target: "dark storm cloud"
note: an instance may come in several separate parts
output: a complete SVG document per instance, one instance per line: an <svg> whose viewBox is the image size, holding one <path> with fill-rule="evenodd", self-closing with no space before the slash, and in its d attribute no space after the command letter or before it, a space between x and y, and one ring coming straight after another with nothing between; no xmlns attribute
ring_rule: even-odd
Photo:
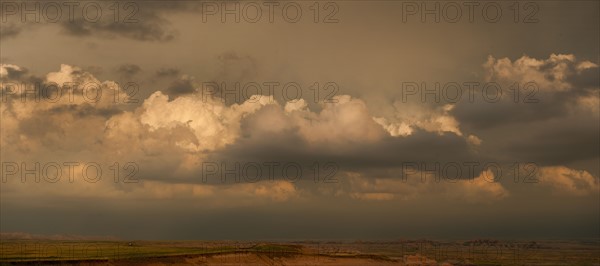
<svg viewBox="0 0 600 266"><path fill-rule="evenodd" d="M196 12L200 3L185 1L141 1L113 2L97 1L95 2L78 2L74 7L73 17L63 14L58 17L60 21L54 22L55 15L53 8L46 12L50 18L45 18L46 14L41 11L43 26L58 24L67 35L78 37L86 37L90 36L108 38L124 37L140 41L157 41L161 42L173 40L178 32L170 26L170 21L165 18L164 14L175 12ZM23 26L13 23L9 24L3 23L2 38L14 37L20 34ZM90 11L86 13L82 11L85 4L91 4L95 7L99 7L100 15L97 20L96 13ZM6 17L23 25L34 26L41 25L30 21L21 22L18 14ZM58 5L64 7L64 14L68 9L65 1L55 1ZM30 3L29 8L35 8L34 3ZM15 2L19 8L22 2ZM118 9L118 14L114 11Z"/></svg>
<svg viewBox="0 0 600 266"><path fill-rule="evenodd" d="M549 119L555 117L565 116L568 109L571 105L575 95L571 92L565 93L550 93L538 92L531 98L537 102L523 103L515 103L511 96L505 97L497 102L491 102L480 99L471 103L466 99L458 103L452 113L461 123L461 125L469 131L475 131L481 129L485 129L504 126L508 124L520 124L535 121Z"/></svg>
<svg viewBox="0 0 600 266"><path fill-rule="evenodd" d="M589 123L594 118L583 115L578 115L567 118L526 125L528 127L521 127L517 126L510 129L514 134L510 134L508 130L501 131L506 134L505 139L511 139L504 148L498 147L500 152L505 153L510 157L522 161L531 161L546 165L567 165L576 161L593 159L598 157L598 147L600 147L600 129L597 123ZM498 141L502 141L502 137L497 136Z"/></svg>
<svg viewBox="0 0 600 266"><path fill-rule="evenodd" d="M22 94L25 89L36 92L34 94L26 95L27 97L34 98L37 96L48 97L49 90L44 90L40 91L41 87L44 86L44 78L31 74L27 68L21 67L12 67L8 66L3 68L6 72L6 75L2 75L0 78L2 85L0 93L0 98L3 102L7 96L15 99L20 98L21 92ZM9 100L6 104L11 104Z"/></svg>
<svg viewBox="0 0 600 266"><path fill-rule="evenodd" d="M2 75L0 78L1 81L6 82L14 81L19 82L25 82L40 81L43 79L42 78L32 75L28 69L23 67L8 67L4 68L7 72L6 75Z"/></svg>
<svg viewBox="0 0 600 266"><path fill-rule="evenodd" d="M200 2L190 1L134 1L120 4L121 11L119 19L115 21L114 17L106 16L106 18L98 22L91 22L86 20L81 17L72 22L64 20L61 24L66 33L73 36L85 37L86 36L104 36L109 38L120 37L128 38L140 41L153 41L164 42L174 40L178 34L176 29L172 28L169 20L165 18L165 14L184 12L196 12L199 10ZM101 3L103 10L110 11L109 6L113 2Z"/></svg>
<svg viewBox="0 0 600 266"><path fill-rule="evenodd" d="M45 111L48 114L52 115L65 113L74 115L82 119L92 116L98 116L106 118L109 118L115 115L122 113L123 111L119 109L115 108L98 108L86 103L87 104L76 105L78 104L63 105L57 106Z"/></svg>
<svg viewBox="0 0 600 266"><path fill-rule="evenodd" d="M194 79L188 76L184 76L172 82L166 89L166 94L170 96L171 100L179 96L196 92L195 88Z"/></svg>
<svg viewBox="0 0 600 266"><path fill-rule="evenodd" d="M0 39L4 39L13 38L20 34L23 29L15 24L9 24L1 23L0 26Z"/></svg>
<svg viewBox="0 0 600 266"><path fill-rule="evenodd" d="M600 82L600 74L597 67L583 70L578 74L576 75L570 75L567 77L567 81L572 84L576 88L580 88L576 91L580 91L588 89L595 89L597 92Z"/></svg>
<svg viewBox="0 0 600 266"><path fill-rule="evenodd" d="M265 119L264 113L269 112L277 107L265 107L243 120L241 125L242 135L236 142L210 155L207 161L218 162L293 162L304 166L306 173L310 173L310 167L316 163L323 164L330 162L340 167L339 171L353 171L363 173L376 173L380 175L366 175L372 177L399 177L403 165L408 166L425 164L428 169L434 168L436 164L444 165L450 163L457 163L462 166L469 162L482 162L490 159L472 153L464 138L451 134L438 135L438 134L418 130L408 137L395 137L387 136L378 141L369 143L360 141L341 143L337 145L316 145L309 143L299 135L296 129L291 129L276 133L256 127L255 120ZM470 178L467 168L462 168L463 178ZM481 167L474 174L479 175ZM391 174L387 170L395 170Z"/></svg>
<svg viewBox="0 0 600 266"><path fill-rule="evenodd" d="M490 82L494 82L500 90L501 99L497 101L484 99L483 85L476 89L474 101L463 97L452 112L465 127L475 129L482 129L505 126L509 124L530 122L569 116L573 107L580 105L579 101L584 97L596 98L600 90L598 66L586 68L582 68L582 65L588 64L592 65L592 62L575 60L571 55L551 55L549 59L534 60L525 56L510 64L494 60L494 65L486 65L487 75L491 76ZM490 98L494 98L498 94L493 93ZM544 77L540 81L539 76ZM484 82L480 84L491 84Z"/></svg>
<svg viewBox="0 0 600 266"><path fill-rule="evenodd" d="M176 32L173 30L167 28L168 21L158 16L148 14L142 21L142 22L127 24L111 22L100 22L94 23L88 22L82 19L71 22L67 21L62 23L62 27L68 35L79 37L98 36L110 38L121 37L129 38L141 41L169 41L175 38Z"/></svg>
<svg viewBox="0 0 600 266"><path fill-rule="evenodd" d="M576 60L572 55L552 55L547 59L534 60L524 56L513 64L498 61L491 72L493 76L490 82L498 82L503 90L502 100L495 102L485 101L480 97L473 102L465 100L458 103L452 113L460 122L463 129L468 132L473 132L483 140L482 150L499 158L510 158L516 161L531 162L541 165L569 165L575 162L592 160L598 157L598 147L600 146L598 122L598 95L600 91L598 67L592 62ZM531 80L535 81L535 90L521 88L519 92L519 100L515 102L515 91L506 90L514 83L524 84ZM592 171L596 167L586 166L585 170ZM482 95L481 90L476 95Z"/></svg>
<svg viewBox="0 0 600 266"><path fill-rule="evenodd" d="M125 64L118 66L116 70L119 75L125 78L130 78L134 76L142 71L141 67L135 64Z"/></svg>

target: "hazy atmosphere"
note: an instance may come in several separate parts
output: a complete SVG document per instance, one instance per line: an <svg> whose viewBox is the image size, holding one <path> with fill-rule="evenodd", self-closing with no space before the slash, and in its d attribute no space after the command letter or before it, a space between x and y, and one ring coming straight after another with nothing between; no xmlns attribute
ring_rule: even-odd
<svg viewBox="0 0 600 266"><path fill-rule="evenodd" d="M600 235L600 108L599 63L600 5L598 1L465 1L255 1L1 1L0 62L1 166L0 231L5 234L76 236L145 240L244 240L249 241L447 239L598 239Z"/></svg>

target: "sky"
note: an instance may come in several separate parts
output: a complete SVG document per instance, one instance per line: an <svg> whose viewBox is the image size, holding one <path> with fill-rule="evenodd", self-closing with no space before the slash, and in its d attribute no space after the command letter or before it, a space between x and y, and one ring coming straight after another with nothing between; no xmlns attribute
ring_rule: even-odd
<svg viewBox="0 0 600 266"><path fill-rule="evenodd" d="M85 235L158 240L304 240L308 239L381 240L416 238L451 239L491 238L527 239L579 239L600 237L600 91L599 80L600 4L596 1L477 2L411 1L227 1L80 1L2 1L0 8L0 155L2 179L0 186L0 231L47 235Z"/></svg>

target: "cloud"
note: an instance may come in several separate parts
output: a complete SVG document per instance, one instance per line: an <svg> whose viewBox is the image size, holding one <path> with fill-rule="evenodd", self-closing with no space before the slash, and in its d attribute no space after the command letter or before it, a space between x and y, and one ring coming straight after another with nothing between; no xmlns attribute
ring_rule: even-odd
<svg viewBox="0 0 600 266"><path fill-rule="evenodd" d="M234 82L232 81L240 82L249 80L257 76L260 69L258 63L256 59L250 56L244 55L240 55L235 52L226 52L218 56L219 63L217 66L220 72L216 75L215 80L220 82L225 81Z"/></svg>
<svg viewBox="0 0 600 266"><path fill-rule="evenodd" d="M258 104L253 102L246 102L242 104L235 104L231 106L225 106L220 100L209 98L204 98L199 94L195 94L184 97L178 97L170 102L168 97L160 92L156 92L144 101L143 107L144 111L141 115L140 120L144 125L149 125L151 132L162 128L173 129L177 126L182 126L189 127L193 131L199 143L197 146L191 143L181 144L195 151L212 150L222 147L233 142L239 134L239 126L241 118L257 110L271 102L268 97L262 97Z"/></svg>
<svg viewBox="0 0 600 266"><path fill-rule="evenodd" d="M409 103L399 101L395 101L394 106L396 110L393 119L396 122L388 122L388 119L384 118L374 118L376 122L383 126L390 134L392 136L410 136L416 127L429 132L435 132L439 134L452 133L462 137L462 133L459 128L459 123L450 113L454 107L453 105L449 104L439 107L433 108L425 104Z"/></svg>
<svg viewBox="0 0 600 266"><path fill-rule="evenodd" d="M299 104L285 105L294 127L298 129L300 135L309 143L319 143L319 145L325 145L342 142L348 143L357 142L373 142L379 140L383 137L383 132L381 127L374 121L369 113L366 103L359 99L354 99L348 95L341 95L333 97L334 103L325 103L322 109L318 114L305 109L305 104Z"/></svg>
<svg viewBox="0 0 600 266"><path fill-rule="evenodd" d="M182 76L178 79L174 81L166 88L165 93L169 95L170 97L175 98L181 95L183 95L193 93L196 91L196 86L197 86L194 81L194 78L190 76L186 75Z"/></svg>
<svg viewBox="0 0 600 266"><path fill-rule="evenodd" d="M325 104L320 112L316 113L308 109L303 99L296 102L289 102L283 107L270 96L256 95L240 104L225 105L220 99L204 96L197 92L176 98L170 101L168 97L160 92L156 92L145 100L140 115L140 121L154 130L161 128L172 129L177 125L189 127L196 135L198 140L202 140L202 146L191 149L196 151L213 150L235 144L240 137L247 140L263 138L267 136L278 135L283 136L293 129L302 141L315 146L323 145L327 146L331 145L338 146L343 144L354 143L373 142L385 136L382 128L373 121L363 101L346 96L338 96L336 104Z"/></svg>
<svg viewBox="0 0 600 266"><path fill-rule="evenodd" d="M532 122L573 115L597 116L600 103L598 96L600 89L598 85L600 81L598 71L598 65L589 61L579 60L572 54L553 54L547 59L537 59L525 56L513 61L507 58L497 59L491 56L483 65L485 76L484 84L497 84L502 92L501 98L496 102L485 101L482 97L475 97L475 102L468 102L466 98L457 104L453 114L462 124L475 129L485 129L491 127L500 127L505 125ZM476 94L483 93L480 88Z"/></svg>
<svg viewBox="0 0 600 266"><path fill-rule="evenodd" d="M74 150L97 145L101 135L97 134L98 130L102 130L105 119L121 112L115 98L125 101L129 98L116 82L108 81L100 82L93 75L78 68L68 65L61 65L60 71L48 73L45 78L41 78L28 75L26 69L12 65L1 65L0 71L3 75L0 87L4 87L2 110L2 143L15 143L14 148L34 152L38 149L44 148ZM11 88L10 92L6 91L7 87Z"/></svg>
<svg viewBox="0 0 600 266"><path fill-rule="evenodd" d="M246 205L255 202L283 202L291 200L299 196L299 193L293 183L285 181L266 181L254 183L246 183L232 184L228 186L221 186L201 184L166 184L162 182L151 181L145 183L134 191L128 193L127 197L130 198L142 196L151 199L198 199L209 200L217 205L224 206L233 206ZM241 201L246 201L245 203L239 204ZM216 203L220 199L221 203Z"/></svg>
<svg viewBox="0 0 600 266"><path fill-rule="evenodd" d="M141 67L135 64L123 64L119 66L118 66L116 70L119 75L125 78L130 78L136 75L142 71Z"/></svg>
<svg viewBox="0 0 600 266"><path fill-rule="evenodd" d="M547 59L540 59L524 56L513 61L507 58L496 59L491 55L483 65L486 84L495 83L502 89L502 98L497 102L488 102L477 96L473 102L465 100L458 102L450 113L460 124L462 130L477 136L482 141L477 149L482 153L490 153L497 157L511 158L523 162L532 161L541 165L565 165L598 158L598 150L600 129L597 123L591 122L600 120L600 93L598 73L598 64L589 61L577 59L573 54L551 54ZM594 170L588 166L587 170ZM514 90L518 91L517 97Z"/></svg>
<svg viewBox="0 0 600 266"><path fill-rule="evenodd" d="M107 22L89 22L82 18L72 21L64 21L61 25L65 33L71 36L82 37L91 37L89 36L109 38L122 37L134 39L140 41L160 41L162 42L174 40L177 32L173 29L168 29L167 26L170 22L154 14L146 14L146 16L137 23L132 23L128 24L109 21Z"/></svg>
<svg viewBox="0 0 600 266"><path fill-rule="evenodd" d="M351 198L362 200L412 200L420 198L424 195L440 195L447 198L463 200L467 202L490 202L506 198L510 193L499 183L494 180L494 173L489 169L484 171L478 176L472 179L454 180L448 180L442 179L439 181L434 178L423 180L421 178L409 177L405 179L397 178L371 178L365 177L357 173L349 173L347 177L350 185L350 189L348 193Z"/></svg>
<svg viewBox="0 0 600 266"><path fill-rule="evenodd" d="M116 38L126 38L141 41L164 42L173 40L178 35L177 30L172 27L170 21L166 18L167 14L198 11L199 3L183 2L172 2L132 1L118 5L106 2L95 2L93 6L98 6L101 15L97 21L91 14L84 18L83 5L79 2L74 8L73 16L66 15L66 1L58 1L58 6L63 7L63 13L56 22L43 16L41 20L44 23L35 23L31 20L24 23L20 21L21 17L18 15L6 16L9 22L3 24L2 34L3 39L6 37L15 38L23 31L22 27L33 27L58 25L66 35L77 37ZM119 16L115 18L115 8L119 8ZM25 1L19 1L14 4L21 6ZM28 8L34 8L33 4Z"/></svg>
<svg viewBox="0 0 600 266"><path fill-rule="evenodd" d="M291 183L279 172L270 183L248 185L227 183L219 184L212 180L207 183L202 182L202 163L207 162L297 162L308 173L315 162L334 162L341 172L354 174L336 176L338 181L346 182L336 194L363 200L390 200L414 198L421 194L436 195L473 202L489 202L507 197L510 193L499 183L490 181L491 171L477 168L472 174L462 165L456 182L406 182L396 179L403 163L441 164L489 161L503 163L508 158L523 161L539 160L549 165L556 165L572 156L570 160L598 157L587 137L570 138L569 134L591 124L586 116L568 122L549 120L531 123L530 131L517 137L498 130L488 132L462 128L463 124L453 113L461 103L453 105L429 106L393 101L393 112L375 118L365 100L346 95L335 95L333 103L323 103L317 108L311 108L304 99L280 103L271 96L255 95L243 102L228 104L222 100L193 90L173 95L173 86L153 93L133 108L114 101L115 92L121 100L128 97L115 82L98 80L94 75L78 67L62 64L60 70L48 73L41 79L44 84L56 84L75 96L61 98L56 101L20 101L20 94L11 95L2 106L2 143L16 143L5 151L16 160L70 159L75 156L101 162L118 161L139 163L144 189L155 192L141 195L160 198L185 197L198 198L239 193L274 201L284 201L299 197L309 197L315 188L303 183ZM25 68L14 65L1 65L2 82L35 79ZM84 96L82 87L68 85L73 84L98 84L89 94L101 92L106 97L92 103ZM574 149L573 154L546 152L575 142L585 144L581 149ZM193 78L183 75L179 80L194 89ZM562 137L546 137L535 134L558 134ZM554 184L564 184L568 181L554 178ZM587 180L587 175L580 175L576 180ZM114 189L119 185L111 184L105 189ZM586 129L590 138L595 131ZM161 183L167 187L158 192Z"/></svg>
<svg viewBox="0 0 600 266"><path fill-rule="evenodd" d="M497 59L489 55L487 62L483 65L486 72L485 81L497 81L518 82L522 84L529 82L534 82L538 84L541 90L558 91L567 91L577 89L574 85L578 84L583 75L589 74L593 74L594 69L598 68L598 65L589 61L578 61L573 54L551 54L548 59L539 60L525 55L513 62L507 58Z"/></svg>
<svg viewBox="0 0 600 266"><path fill-rule="evenodd" d="M380 117L376 117L374 118L373 118L375 122L382 126L385 130L389 132L390 135L394 137L401 136L408 136L412 134L413 130L407 123L403 122L397 122L393 123L388 121L386 118Z"/></svg>
<svg viewBox="0 0 600 266"><path fill-rule="evenodd" d="M180 74L180 70L176 68L162 68L156 71L156 76L159 77L175 77L179 75Z"/></svg>
<svg viewBox="0 0 600 266"><path fill-rule="evenodd" d="M20 34L23 29L24 28L20 27L15 23L4 23L4 22L0 24L0 38L3 40L10 39L8 38L13 38Z"/></svg>
<svg viewBox="0 0 600 266"><path fill-rule="evenodd" d="M0 80L5 86L8 83L18 83L29 82L31 83L42 82L42 78L32 75L27 68L12 64L0 64ZM5 88L3 85L3 89Z"/></svg>
<svg viewBox="0 0 600 266"><path fill-rule="evenodd" d="M482 141L481 139L476 136L473 135L469 135L467 138L468 143L474 146L478 146L481 145Z"/></svg>
<svg viewBox="0 0 600 266"><path fill-rule="evenodd" d="M346 95L335 96L335 103L324 103L318 111L311 110L303 99L279 104L272 96L256 95L241 103L227 105L220 99L192 92L173 98L159 91L152 94L134 110L114 100L114 95L128 99L116 82L98 80L94 75L77 67L63 64L60 70L48 73L42 79L44 83L55 83L74 97L62 97L56 101L22 101L15 96L2 105L3 121L2 143L19 143L4 151L15 160L32 161L88 160L109 165L111 161L139 163L140 176L145 182L124 191L120 184L105 184L106 195L122 195L162 198L197 197L240 193L274 201L285 201L300 196L297 187L278 173L270 183L246 184L219 184L212 180L202 183L202 163L209 161L249 161L264 162L270 160L296 162L306 168L318 161L322 163L330 161L365 174L372 174L366 169L392 168L404 160L429 160L429 150L440 149L446 158L468 158L469 151L466 142L455 134L441 135L416 128L411 135L403 138L392 137L373 118L365 101ZM94 103L85 98L81 87L68 84L98 84L97 88L87 92L93 94L101 91L105 97ZM19 66L7 65L2 68L3 77L27 78L27 72ZM384 195L374 194L366 197L387 197ZM66 196L79 197L83 194L67 194ZM135 192L140 187L147 193ZM159 190L160 184L164 185L164 190ZM311 169L305 168L305 174Z"/></svg>
<svg viewBox="0 0 600 266"><path fill-rule="evenodd" d="M541 185L549 186L558 192L578 196L583 196L588 195L597 191L599 183L599 178L592 176L589 172L582 170L577 170L562 166L551 166L547 167L541 167L537 173L538 179Z"/></svg>
<svg viewBox="0 0 600 266"><path fill-rule="evenodd" d="M80 173L85 163L79 161L79 165L74 166L73 170L63 167L61 175L56 182L49 182L45 180L36 183L31 175L26 182L22 182L20 177L11 175L7 176L4 184L7 188L3 188L3 196L19 196L37 200L59 197L74 198L81 200L97 200L108 199L120 201L127 200L199 200L210 203L211 208L226 207L234 207L267 204L277 202L286 202L299 198L301 193L294 184L288 181L263 181L252 183L234 183L226 186L210 184L166 183L161 181L147 180L139 180L135 183L120 184L113 182L112 177L102 176L99 180L94 182L86 181ZM76 175L68 175L70 170Z"/></svg>

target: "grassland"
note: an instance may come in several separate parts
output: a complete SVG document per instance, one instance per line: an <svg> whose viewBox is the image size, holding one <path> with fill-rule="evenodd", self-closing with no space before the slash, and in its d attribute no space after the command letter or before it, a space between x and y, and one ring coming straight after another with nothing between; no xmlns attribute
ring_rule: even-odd
<svg viewBox="0 0 600 266"><path fill-rule="evenodd" d="M426 240L379 242L320 242L312 241L273 243L269 242L199 241L131 241L35 240L3 239L0 244L0 265L600 265L600 241L505 241L487 240L465 241L430 241Z"/></svg>

